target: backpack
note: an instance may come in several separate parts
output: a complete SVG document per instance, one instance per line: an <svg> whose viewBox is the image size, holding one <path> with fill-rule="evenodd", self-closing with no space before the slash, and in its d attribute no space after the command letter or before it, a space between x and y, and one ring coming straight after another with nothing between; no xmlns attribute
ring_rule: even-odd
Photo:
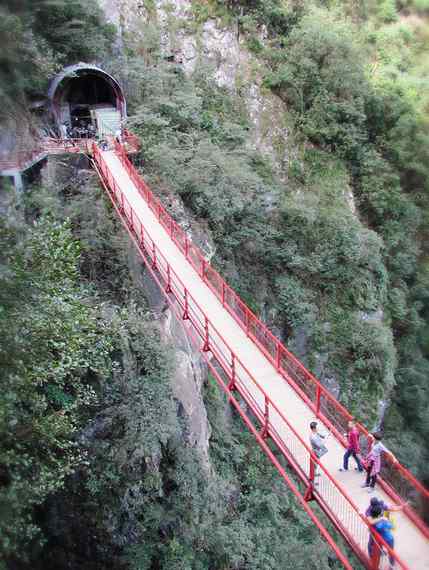
<svg viewBox="0 0 429 570"><path fill-rule="evenodd" d="M392 533L393 527L394 529L392 522L386 519L387 518L383 518L372 525L374 529L385 541L393 549L394 542L394 538Z"/></svg>

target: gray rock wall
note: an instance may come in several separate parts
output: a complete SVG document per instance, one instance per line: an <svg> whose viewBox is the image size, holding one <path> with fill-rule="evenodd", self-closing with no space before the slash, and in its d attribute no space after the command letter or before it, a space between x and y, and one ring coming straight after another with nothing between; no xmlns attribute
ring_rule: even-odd
<svg viewBox="0 0 429 570"><path fill-rule="evenodd" d="M262 86L262 65L247 48L245 40L238 32L237 26L226 26L218 19L209 19L196 28L191 0L175 0L171 2L156 0L151 8L147 8L142 0L98 0L109 21L117 26L121 38L125 32L130 36L137 37L143 33L144 24L155 21L161 29L161 46L163 53L182 65L186 72L192 73L199 63L212 66L218 83L239 94L247 106L252 126L252 143L254 148L271 159L280 177L285 178L287 164L294 152L294 144L289 144L290 130L285 104L274 94ZM266 38L262 28L259 39L263 42Z"/></svg>
<svg viewBox="0 0 429 570"><path fill-rule="evenodd" d="M140 285L144 292L150 308L159 327L163 342L174 351L174 369L172 381L172 389L177 405L177 414L186 416L186 425L185 436L187 443L196 449L200 456L202 465L206 472L210 472L209 447L209 440L211 432L202 396L202 387L207 375L206 367L199 351L190 341L186 333L183 322L177 319L175 315L169 307L164 295L144 265L134 246L130 244L129 258L134 282Z"/></svg>

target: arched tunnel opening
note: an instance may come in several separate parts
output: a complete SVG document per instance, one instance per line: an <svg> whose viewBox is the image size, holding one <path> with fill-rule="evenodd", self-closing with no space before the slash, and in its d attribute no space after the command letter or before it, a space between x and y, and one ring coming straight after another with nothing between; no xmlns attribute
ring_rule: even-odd
<svg viewBox="0 0 429 570"><path fill-rule="evenodd" d="M126 117L126 106L124 94L118 82L109 74L98 67L82 64L78 64L64 69L52 82L49 91L50 109L61 138L72 138L91 137L97 135L103 138L108 135L113 135L120 129Z"/></svg>

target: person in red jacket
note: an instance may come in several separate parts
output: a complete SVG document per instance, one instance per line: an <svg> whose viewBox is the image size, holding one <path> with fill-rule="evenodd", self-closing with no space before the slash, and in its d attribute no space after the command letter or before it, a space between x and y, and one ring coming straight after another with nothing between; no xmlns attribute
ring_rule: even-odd
<svg viewBox="0 0 429 570"><path fill-rule="evenodd" d="M360 472L364 471L359 457L360 450L359 439L359 432L356 426L355 421L351 420L348 424L348 431L346 435L347 439L347 448L343 458L343 466L339 471L348 471L348 464L350 456L353 456L356 462L358 471Z"/></svg>

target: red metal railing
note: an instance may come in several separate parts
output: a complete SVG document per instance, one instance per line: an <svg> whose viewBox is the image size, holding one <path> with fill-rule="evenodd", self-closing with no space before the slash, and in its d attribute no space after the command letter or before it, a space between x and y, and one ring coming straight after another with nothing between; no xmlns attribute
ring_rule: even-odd
<svg viewBox="0 0 429 570"><path fill-rule="evenodd" d="M11 154L0 160L0 172L10 170L24 170L31 162L45 158L48 155L52 155L66 153L78 153L91 154L94 140L90 138L68 138L66 139L47 137L40 141L37 147L31 150L11 152ZM122 138L126 152L136 152L140 147L140 141L134 134L124 129Z"/></svg>
<svg viewBox="0 0 429 570"><path fill-rule="evenodd" d="M137 151L140 147L140 141L138 137L126 129L124 129L123 132L122 138L126 148L127 152L132 151Z"/></svg>
<svg viewBox="0 0 429 570"><path fill-rule="evenodd" d="M43 140L43 148L47 154L74 153L83 153L88 154L92 151L93 139L87 138L71 138L65 139L47 138Z"/></svg>
<svg viewBox="0 0 429 570"><path fill-rule="evenodd" d="M115 142L115 150L131 178L142 196L187 259L225 308L278 371L307 404L314 413L345 446L344 435L352 415L335 398L298 360L271 332L254 314L218 273L205 259L199 248L190 241L185 232L171 217L140 176L130 161L121 145ZM390 456L386 456L382 468L379 483L395 502L406 503L404 510L423 533L429 538L429 529L422 519L429 514L429 491L401 464L392 462ZM370 435L367 429L361 424L357 424L360 434L368 439Z"/></svg>
<svg viewBox="0 0 429 570"><path fill-rule="evenodd" d="M366 551L369 533L367 522L341 487L319 462L307 445L232 350L179 278L156 245L117 184L98 149L94 148L94 157L100 176L113 203L152 274L164 292L177 315L191 324L190 335L204 353L209 351L219 366L214 366L212 360L207 358L207 362L221 387L228 393L230 400L296 496L305 504L305 500L266 445L264 439L269 436L295 469L298 475L318 501L324 510L351 545L368 568L381 568L376 558L382 545L396 560L400 568L408 568L379 537L374 538L378 547L374 549L375 560L369 560ZM156 217L176 244L187 257L194 260L193 247L183 232L165 211L124 155L121 154L121 159L135 185ZM304 507L345 566L351 567L321 523L308 506ZM250 418L241 408L233 393L239 394L248 404L261 427L261 434L257 431ZM207 270L207 262L202 263L196 268L202 276ZM317 486L314 482L316 465L320 473ZM117 152L122 150L117 144Z"/></svg>
<svg viewBox="0 0 429 570"><path fill-rule="evenodd" d="M0 159L0 171L16 169L21 170L25 165L30 163L35 160L41 155L42 159L45 154L44 150L41 148L35 148L37 149L22 151L18 151L9 156L5 157L4 159Z"/></svg>
<svg viewBox="0 0 429 570"><path fill-rule="evenodd" d="M88 154L92 146L92 140L88 139L62 139L46 138L39 142L39 146L33 150L23 151L16 151L6 158L0 160L0 171L13 170L23 170L28 167L31 163L43 159L48 155L66 153L84 153Z"/></svg>

